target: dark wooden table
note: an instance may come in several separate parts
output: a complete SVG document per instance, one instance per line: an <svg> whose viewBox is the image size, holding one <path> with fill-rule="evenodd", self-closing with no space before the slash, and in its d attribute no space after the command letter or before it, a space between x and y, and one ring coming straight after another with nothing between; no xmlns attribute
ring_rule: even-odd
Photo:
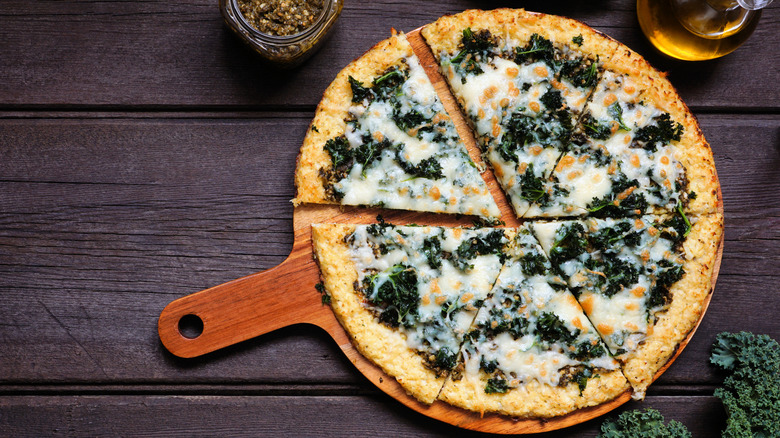
<svg viewBox="0 0 780 438"><path fill-rule="evenodd" d="M666 72L700 121L713 150L722 186L726 215L726 240L719 280L709 310L695 337L676 363L651 387L644 403L630 402L625 408L652 407L686 424L698 438L717 436L724 425L724 410L712 393L722 379L708 364L710 347L717 332L747 330L780 337L780 85L780 3L769 6L752 38L739 51L719 60L689 64L661 57L646 41L638 28L633 1L535 1L519 2L434 1L348 2L331 38L311 61L291 72L270 71L223 26L216 0L136 1L3 1L0 5L0 436L86 435L415 436L475 435L417 414L380 392L352 367L328 336L309 326L289 327L199 359L181 360L164 351L156 332L158 314L170 300L279 264L291 250L293 174L296 155L321 93L339 70L395 28L408 31L461 9L524 5L526 9L575 17L629 45ZM544 436L595 436L602 418Z"/></svg>

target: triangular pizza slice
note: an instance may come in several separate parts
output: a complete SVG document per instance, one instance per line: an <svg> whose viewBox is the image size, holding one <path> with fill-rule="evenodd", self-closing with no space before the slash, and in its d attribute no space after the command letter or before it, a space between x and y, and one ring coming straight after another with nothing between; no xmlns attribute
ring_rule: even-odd
<svg viewBox="0 0 780 438"><path fill-rule="evenodd" d="M489 298L485 301L467 335L461 351L463 362L447 381L439 397L448 403L479 412L493 412L522 417L549 417L562 415L577 409L602 403L616 397L629 388L617 362L611 356L561 277L555 274L541 248L526 226L519 229L510 249L510 257L501 272Z"/></svg>
<svg viewBox="0 0 780 438"><path fill-rule="evenodd" d="M470 11L442 18L423 29L422 33L437 59L453 93L476 131L478 142L497 179L507 194L518 217L534 217L572 215L555 204L555 200L564 195L562 186L549 179L557 162L565 150L585 104L600 75L602 59L610 57L617 47L615 42L573 20L519 10L499 9L494 11Z"/></svg>
<svg viewBox="0 0 780 438"><path fill-rule="evenodd" d="M470 158L466 149L417 57L403 34L397 34L379 44L341 71L326 91L302 146L295 178L298 193L293 203L327 203L374 206L396 209L481 216L490 219L498 219L500 213L476 165Z"/></svg>
<svg viewBox="0 0 780 438"><path fill-rule="evenodd" d="M637 398L641 398L657 372L670 358L679 344L695 326L702 312L705 301L712 288L712 276L717 248L722 236L722 214L691 217L679 214L674 216L642 216L637 218L603 219L590 218L579 221L538 222L531 225L553 266L566 280L587 315L613 354L623 365L623 371L633 387Z"/></svg>
<svg viewBox="0 0 780 438"><path fill-rule="evenodd" d="M491 289L503 264L505 248L512 231L486 228L478 229L402 226L381 223L370 225L316 225L312 226L314 249L321 270L325 290L329 294L334 312L362 354L392 376L412 395L423 402L430 403L435 399L449 371L455 366L462 338Z"/></svg>

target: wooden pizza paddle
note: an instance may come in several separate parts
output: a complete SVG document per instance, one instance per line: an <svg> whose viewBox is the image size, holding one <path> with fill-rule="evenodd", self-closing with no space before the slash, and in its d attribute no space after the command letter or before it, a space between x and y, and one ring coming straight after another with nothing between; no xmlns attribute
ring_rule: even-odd
<svg viewBox="0 0 780 438"><path fill-rule="evenodd" d="M312 324L325 330L336 342L357 369L381 390L410 408L425 415L459 427L485 432L507 434L537 433L571 426L605 414L628 401L631 396L630 390L606 403L549 419L520 419L494 414L481 415L439 401L426 405L409 396L393 377L389 376L359 353L327 304L322 304L321 293L314 287L320 280L319 268L313 258L311 223L339 223L362 224L375 223L378 213L392 224L420 224L446 226L472 226L472 218L458 218L454 216L334 205L302 205L295 207L293 216L294 238L292 252L282 264L266 271L250 275L173 301L162 311L158 323L158 332L163 345L174 355L186 358L196 357L264 334L280 328L296 324ZM480 153L470 130L438 69L433 55L417 29L406 36L431 80L467 147L472 160L481 164ZM484 172L483 176L502 213L507 227L521 225L491 172ZM184 317L200 319L204 327L198 336L188 338L180 329L180 322ZM654 379L661 375L682 352L701 321L701 317L674 355L658 372ZM721 241L713 274L712 289L718 274L722 251ZM711 292L703 305L702 318L710 301Z"/></svg>

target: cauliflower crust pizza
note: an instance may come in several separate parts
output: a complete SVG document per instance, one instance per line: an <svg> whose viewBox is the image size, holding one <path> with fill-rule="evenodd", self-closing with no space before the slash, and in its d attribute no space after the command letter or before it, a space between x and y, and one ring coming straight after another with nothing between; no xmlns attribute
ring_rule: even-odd
<svg viewBox="0 0 780 438"><path fill-rule="evenodd" d="M359 351L417 399L428 404L438 400L478 413L493 412L520 418L551 418L612 400L629 390L638 400L699 321L712 288L717 252L723 236L723 217L713 157L696 120L665 77L629 48L574 20L520 10L502 9L491 11L472 10L439 19L420 31L475 137L484 163L472 160L451 119L405 36L395 32L340 72L323 97L302 147L295 178L298 193L293 203L338 204L477 216L483 225L500 223L501 215L481 172L492 172L522 226L457 228L420 225L392 225L381 220L371 225L319 224L312 225L314 252L333 311Z"/></svg>

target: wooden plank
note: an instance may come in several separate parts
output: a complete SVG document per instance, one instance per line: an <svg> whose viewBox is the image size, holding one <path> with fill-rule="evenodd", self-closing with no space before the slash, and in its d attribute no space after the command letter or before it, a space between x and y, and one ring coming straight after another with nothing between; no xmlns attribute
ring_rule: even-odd
<svg viewBox="0 0 780 438"><path fill-rule="evenodd" d="M347 3L331 38L313 59L293 72L279 72L268 68L223 25L216 2L208 0L125 2L121 1L33 2L17 0L4 2L4 12L0 17L0 70L4 76L0 86L0 107L47 108L121 107L160 108L197 106L256 108L296 107L314 108L326 86L346 64L389 35L391 27L409 31L435 20L442 15L476 7L518 6L516 2L504 1L487 5L461 0L440 4L429 2L380 2ZM778 4L770 5L753 37L740 50L721 60L703 63L684 63L663 58L646 42L636 22L634 0L624 0L594 7L586 3L529 1L522 4L529 10L564 15L581 20L636 49L660 69L668 71L687 103L695 108L727 108L778 109L780 88L771 86L780 55L775 49L780 41L776 28Z"/></svg>
<svg viewBox="0 0 780 438"><path fill-rule="evenodd" d="M206 113L198 118L151 120L141 113L137 118L102 120L87 119L0 119L0 290L5 303L0 308L0 337L3 341L0 383L126 382L199 384L203 383L334 384L369 386L329 338L314 328L298 327L276 332L196 361L177 360L163 351L155 332L158 313L173 299L276 265L289 253L292 241L292 173L298 147L309 120L307 116L222 119ZM776 294L767 293L778 283L780 194L780 151L776 145L780 116L701 116L704 132L712 143L723 188L727 216L726 247L717 290L701 327L679 359L651 390L684 385L712 385L720 380L707 364L712 339L721 330L750 330L766 332L780 340L780 320L774 317Z"/></svg>
<svg viewBox="0 0 780 438"><path fill-rule="evenodd" d="M173 435L200 436L290 436L311 437L350 436L386 436L388 429L397 437L440 436L484 436L447 425L402 408L396 401L383 396L322 396L316 397L198 396L115 395L107 396L0 396L0 431L10 436L169 436ZM717 436L725 424L723 410L718 399L710 396L682 396L678 397L648 397L644 403L631 402L619 410L653 408L665 415L667 420L675 419L684 423L696 437ZM574 427L548 433L543 437L595 437L605 416Z"/></svg>

